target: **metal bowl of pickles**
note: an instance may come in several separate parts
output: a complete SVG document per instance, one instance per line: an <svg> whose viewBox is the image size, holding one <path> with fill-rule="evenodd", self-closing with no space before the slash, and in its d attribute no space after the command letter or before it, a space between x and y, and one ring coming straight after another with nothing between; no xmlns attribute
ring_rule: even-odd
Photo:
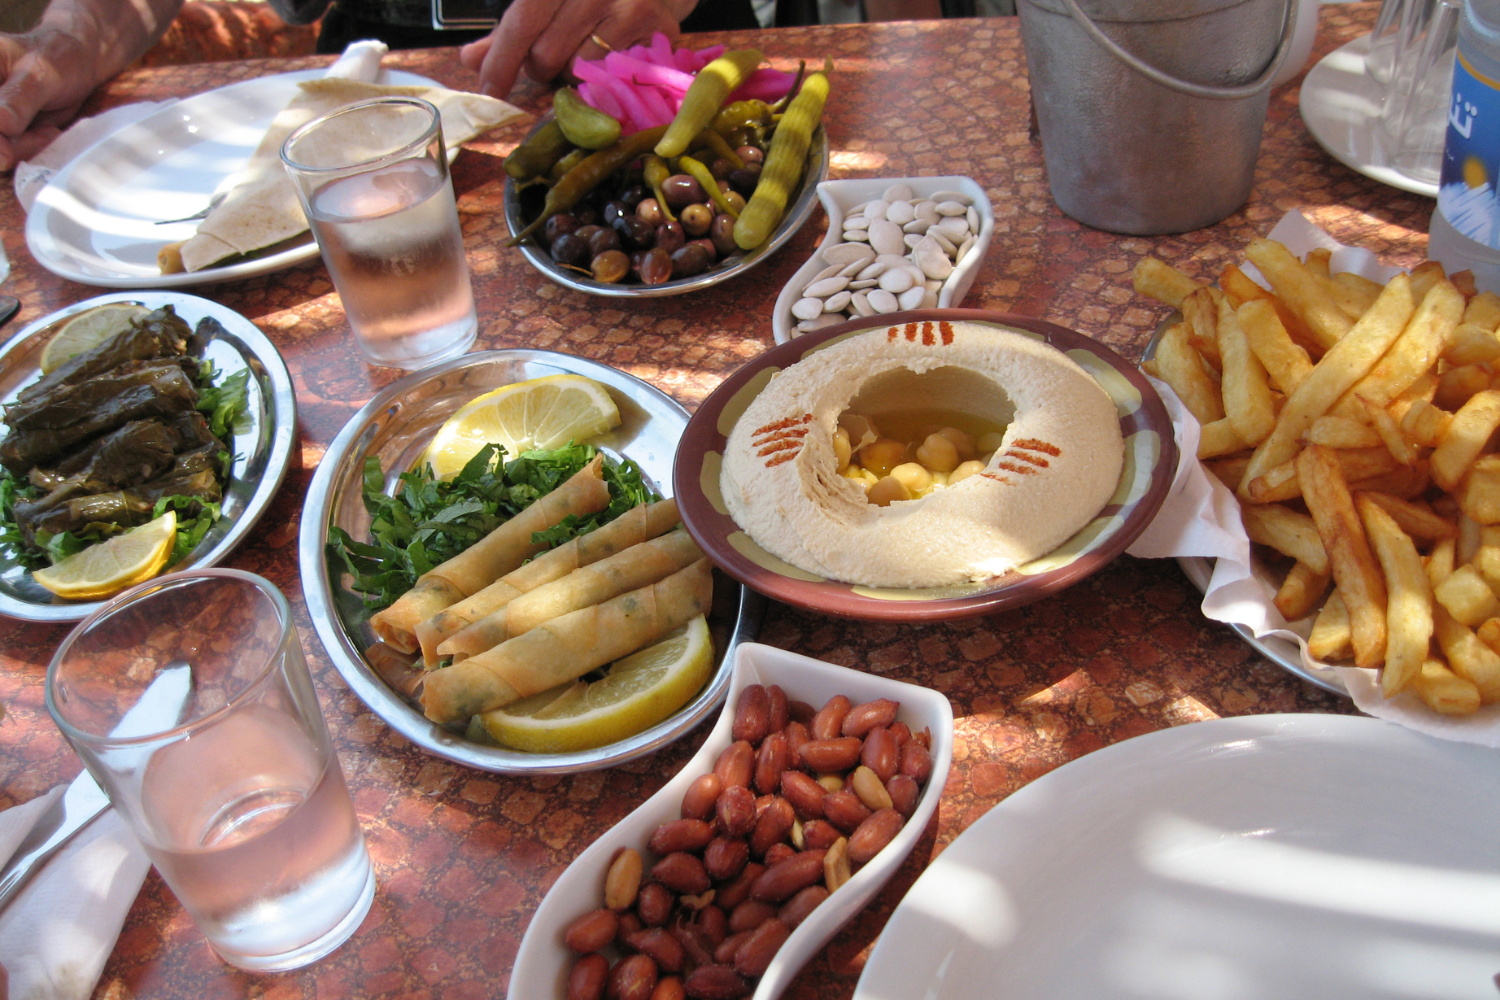
<svg viewBox="0 0 1500 1000"><path fill-rule="evenodd" d="M787 242L809 218L817 206L816 188L828 175L829 148L826 130L821 124L813 134L802 176L777 227L763 244L748 253L738 250L710 261L703 271L653 284L641 280L632 270L615 281L596 280L584 259L583 266L571 266L555 261L549 250L550 241L541 233L517 247L534 268L556 283L573 290L606 297L647 298L678 295L711 287L753 268ZM507 178L504 189L505 217L512 233L520 233L539 213L547 190L540 184L518 186L514 179ZM592 197L592 210L601 217L594 225L604 225L602 217L607 203L637 183L630 174L603 182ZM552 120L550 114L535 126L528 138Z"/></svg>

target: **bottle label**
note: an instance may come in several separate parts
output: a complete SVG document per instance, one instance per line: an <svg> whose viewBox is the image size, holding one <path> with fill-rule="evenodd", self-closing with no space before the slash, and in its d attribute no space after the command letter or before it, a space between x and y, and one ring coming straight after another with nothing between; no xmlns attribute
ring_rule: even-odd
<svg viewBox="0 0 1500 1000"><path fill-rule="evenodd" d="M1500 200L1496 197L1500 184L1500 82L1477 72L1460 48L1455 66L1438 197L1438 209L1454 229L1463 235L1490 248L1500 249Z"/></svg>

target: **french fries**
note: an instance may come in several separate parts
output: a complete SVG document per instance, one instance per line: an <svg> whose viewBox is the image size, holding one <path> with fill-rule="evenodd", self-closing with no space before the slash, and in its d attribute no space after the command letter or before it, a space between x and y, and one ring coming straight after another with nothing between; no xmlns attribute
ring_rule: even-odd
<svg viewBox="0 0 1500 1000"><path fill-rule="evenodd" d="M1377 669L1385 697L1411 692L1434 712L1459 716L1500 700L1500 295L1476 292L1470 274L1449 275L1431 261L1382 285L1356 275L1330 273L1328 252L1317 250L1301 261L1281 244L1258 238L1245 251L1271 291L1231 264L1211 287L1148 257L1135 270L1135 289L1181 310L1184 318L1166 331L1147 370L1169 384L1202 424L1198 457L1239 497L1246 533L1274 565L1288 566L1273 603L1288 621L1314 618L1307 648L1315 659Z"/></svg>

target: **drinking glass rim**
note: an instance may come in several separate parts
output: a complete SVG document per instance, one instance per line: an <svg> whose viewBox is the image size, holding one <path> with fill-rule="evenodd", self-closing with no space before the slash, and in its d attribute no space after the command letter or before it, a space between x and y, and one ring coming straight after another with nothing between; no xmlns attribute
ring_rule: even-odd
<svg viewBox="0 0 1500 1000"><path fill-rule="evenodd" d="M279 152L280 157L285 166L301 173L320 175L358 170L363 172L385 164L407 158L431 141L434 132L441 138L441 114L435 105L423 98L412 96L386 95L366 99L329 111L297 127L283 142ZM425 108L432 115L428 127L418 136L402 146L370 159L335 167L319 167L302 164L291 157L288 152L293 143L311 130L336 117L373 106L403 104Z"/></svg>
<svg viewBox="0 0 1500 1000"><path fill-rule="evenodd" d="M275 655L268 656L260 669L223 705L207 713L158 732L135 737L117 737L85 731L68 722L62 715L54 699L56 674L65 656L77 639L102 618L171 585L201 579L228 579L250 584L270 598L277 611L281 625L281 637L276 648L284 644L287 634L295 630L288 603L278 587L262 576L241 570L215 567L164 574L136 585L111 599L78 623L63 640L49 663L44 682L45 705L55 724L69 741L79 740L93 747L116 748L158 742L197 730L235 709L270 676L278 659Z"/></svg>

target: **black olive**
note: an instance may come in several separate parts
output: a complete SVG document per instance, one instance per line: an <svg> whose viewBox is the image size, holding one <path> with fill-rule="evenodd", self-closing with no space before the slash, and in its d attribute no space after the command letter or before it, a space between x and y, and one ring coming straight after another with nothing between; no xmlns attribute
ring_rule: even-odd
<svg viewBox="0 0 1500 1000"><path fill-rule="evenodd" d="M550 252L552 259L560 264L578 266L583 265L590 257L588 244L574 232L566 232L561 234L551 243Z"/></svg>
<svg viewBox="0 0 1500 1000"><path fill-rule="evenodd" d="M572 213L578 220L581 226L596 225L601 219L597 207L590 203L583 203L575 206Z"/></svg>
<svg viewBox="0 0 1500 1000"><path fill-rule="evenodd" d="M626 249L648 249L655 244L655 229L650 224L634 215L618 218L613 225L614 231L619 234L622 247Z"/></svg>
<svg viewBox="0 0 1500 1000"><path fill-rule="evenodd" d="M701 184L691 176L683 174L674 174L662 181L662 194L671 208L681 208L690 204L704 201L707 196Z"/></svg>
<svg viewBox="0 0 1500 1000"><path fill-rule="evenodd" d="M719 257L725 257L735 252L737 248L733 233L735 222L734 217L726 213L722 213L714 217L710 231L710 237Z"/></svg>
<svg viewBox="0 0 1500 1000"><path fill-rule="evenodd" d="M620 218L633 213L633 208L626 206L624 202L617 200L611 200L604 205L601 217L604 225L611 226Z"/></svg>
<svg viewBox="0 0 1500 1000"><path fill-rule="evenodd" d="M636 269L642 282L649 285L659 285L671 279L674 269L671 255L660 247L645 251Z"/></svg>
<svg viewBox="0 0 1500 1000"><path fill-rule="evenodd" d="M615 230L608 228L598 228L589 238L589 252L592 257L596 257L607 251L621 249L621 241L619 235Z"/></svg>
<svg viewBox="0 0 1500 1000"><path fill-rule="evenodd" d="M633 212L637 207L646 196L646 191L644 187L638 184L633 184L620 193L618 200L624 203Z"/></svg>
<svg viewBox="0 0 1500 1000"><path fill-rule="evenodd" d="M559 236L576 231L580 226L578 219L570 213L558 213L548 218L544 225L544 236L549 244L554 243Z"/></svg>
<svg viewBox="0 0 1500 1000"><path fill-rule="evenodd" d="M654 227L660 225L666 220L664 212L658 201L654 198L645 198L637 205L635 210L636 216Z"/></svg>
<svg viewBox="0 0 1500 1000"><path fill-rule="evenodd" d="M714 259L713 251L694 241L685 245L671 254L672 274L674 278L690 277L701 273L708 268Z"/></svg>
<svg viewBox="0 0 1500 1000"><path fill-rule="evenodd" d="M656 246L666 250L669 254L675 251L685 244L686 236L680 222L673 221L664 223L657 227L656 236Z"/></svg>
<svg viewBox="0 0 1500 1000"><path fill-rule="evenodd" d="M748 163L745 167L731 172L727 178L732 188L747 197L752 194L758 182L762 166L758 163Z"/></svg>
<svg viewBox="0 0 1500 1000"><path fill-rule="evenodd" d="M630 267L630 261L624 252L619 250L609 250L594 257L591 263L591 269L595 280L606 283L616 283L625 277Z"/></svg>
<svg viewBox="0 0 1500 1000"><path fill-rule="evenodd" d="M736 153L744 163L748 165L752 163L761 164L764 159L764 152L758 147L751 145L744 145L735 150Z"/></svg>

